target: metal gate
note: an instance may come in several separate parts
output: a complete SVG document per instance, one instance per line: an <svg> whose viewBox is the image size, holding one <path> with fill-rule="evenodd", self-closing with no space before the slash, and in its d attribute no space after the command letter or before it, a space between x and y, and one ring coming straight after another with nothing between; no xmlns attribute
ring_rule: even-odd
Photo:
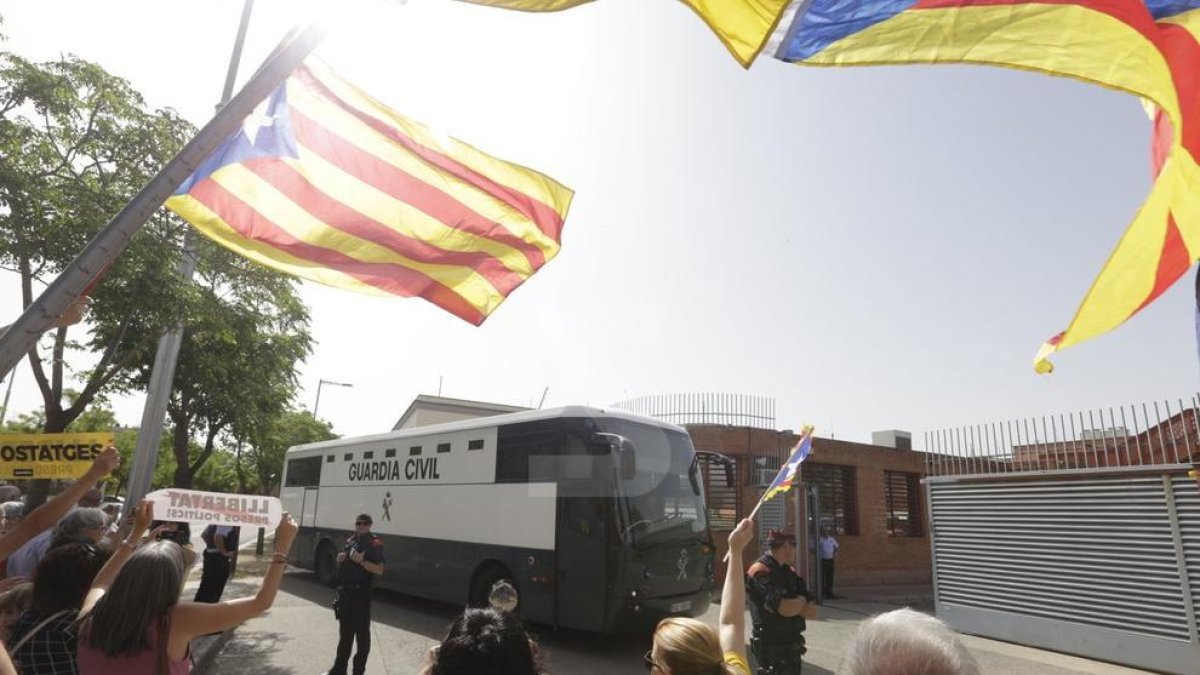
<svg viewBox="0 0 1200 675"><path fill-rule="evenodd" d="M937 614L959 631L1169 673L1200 675L1200 638L1197 633L1197 611L1200 607L1200 476L1187 474L1200 457L1200 439L1196 439L1196 407L1180 411L1143 430L1114 427L1057 432L1004 438L1004 425L991 427L997 433L986 446L937 443L948 438L967 438L960 430L935 435L926 479ZM978 440L989 436L987 425L969 431ZM1156 461L1136 461L1165 450Z"/></svg>

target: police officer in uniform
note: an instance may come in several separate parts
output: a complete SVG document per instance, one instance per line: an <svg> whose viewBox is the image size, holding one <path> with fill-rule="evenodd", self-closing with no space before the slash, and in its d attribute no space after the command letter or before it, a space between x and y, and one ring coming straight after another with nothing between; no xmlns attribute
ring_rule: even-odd
<svg viewBox="0 0 1200 675"><path fill-rule="evenodd" d="M751 603L752 630L750 648L757 663L757 675L799 675L801 671L801 657L806 651L803 633L806 627L804 612L813 597L808 593L805 582L793 569L796 558L796 539L790 532L783 530L769 530L767 541L768 551L749 567L746 591Z"/></svg>
<svg viewBox="0 0 1200 675"><path fill-rule="evenodd" d="M385 558L382 541L371 532L372 517L362 513L355 520L355 534L348 538L341 552L337 557L338 566L336 575L337 593L334 605L336 617L339 623L339 639L334 666L325 675L346 675L353 643L357 639L357 649L353 661L353 675L363 675L370 649L370 631L371 589L374 579L384 571Z"/></svg>

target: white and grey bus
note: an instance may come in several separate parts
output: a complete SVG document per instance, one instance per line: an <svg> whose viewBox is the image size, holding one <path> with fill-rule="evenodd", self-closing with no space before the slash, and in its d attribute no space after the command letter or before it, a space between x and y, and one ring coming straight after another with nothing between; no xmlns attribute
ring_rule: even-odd
<svg viewBox="0 0 1200 675"><path fill-rule="evenodd" d="M300 531L292 552L293 564L315 571L322 582L333 583L335 557L359 513L372 514L375 532L385 542L388 564L378 586L413 595L451 603L482 605L496 582L508 579L518 592L518 609L526 620L567 628L611 632L652 622L666 615L700 615L712 601L714 548L707 526L703 486L696 453L685 430L648 417L582 407L522 412L293 447L286 452L281 497L286 510L299 515Z"/></svg>

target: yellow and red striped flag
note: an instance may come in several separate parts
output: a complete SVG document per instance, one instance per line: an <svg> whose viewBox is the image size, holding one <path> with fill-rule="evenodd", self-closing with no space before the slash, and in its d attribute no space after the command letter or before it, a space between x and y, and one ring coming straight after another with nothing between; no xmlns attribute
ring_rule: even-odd
<svg viewBox="0 0 1200 675"><path fill-rule="evenodd" d="M762 50L788 4L790 0L679 0L694 11L711 29L731 53L744 67L748 67ZM532 12L548 12L564 10L592 2L592 0L463 0L471 3Z"/></svg>
<svg viewBox="0 0 1200 675"><path fill-rule="evenodd" d="M423 298L473 324L481 324L510 293L556 255L573 192L544 175L485 154L464 143L440 135L382 105L317 62L300 66L267 102L264 113L251 116L169 199L166 205L217 243L266 266L326 285L373 294Z"/></svg>

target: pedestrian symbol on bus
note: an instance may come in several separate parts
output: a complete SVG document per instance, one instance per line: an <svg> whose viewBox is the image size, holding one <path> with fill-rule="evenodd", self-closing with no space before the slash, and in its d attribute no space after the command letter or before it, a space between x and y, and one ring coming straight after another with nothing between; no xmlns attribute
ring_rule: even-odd
<svg viewBox="0 0 1200 675"><path fill-rule="evenodd" d="M383 513L383 520L391 521L390 510L390 506L394 503L389 490L385 495L385 497L382 503Z"/></svg>

